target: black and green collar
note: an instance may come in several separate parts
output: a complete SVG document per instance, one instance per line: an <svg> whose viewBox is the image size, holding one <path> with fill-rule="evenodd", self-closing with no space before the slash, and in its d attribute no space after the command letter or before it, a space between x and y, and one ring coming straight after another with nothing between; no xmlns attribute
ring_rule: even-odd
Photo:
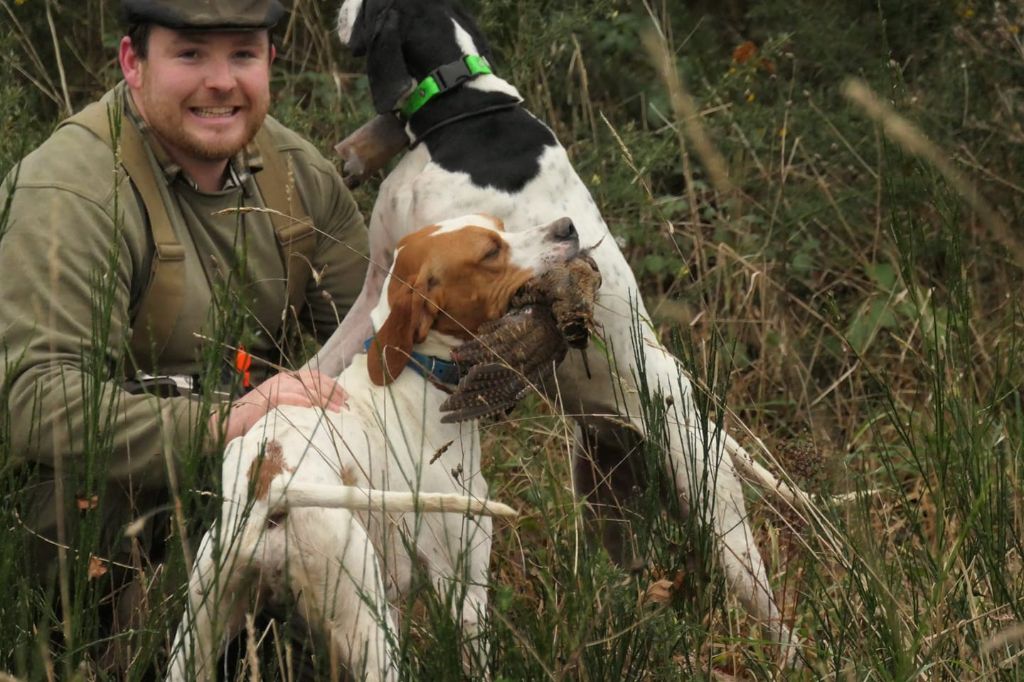
<svg viewBox="0 0 1024 682"><path fill-rule="evenodd" d="M432 99L441 94L457 87L463 83L478 76L493 73L487 59L480 55L465 55L459 60L442 65L434 70L418 84L401 109L401 115L407 120L411 117Z"/></svg>

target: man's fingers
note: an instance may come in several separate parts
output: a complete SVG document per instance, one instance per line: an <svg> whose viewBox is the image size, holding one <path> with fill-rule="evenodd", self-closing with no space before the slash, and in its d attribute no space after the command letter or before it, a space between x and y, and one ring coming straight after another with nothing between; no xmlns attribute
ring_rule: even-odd
<svg viewBox="0 0 1024 682"><path fill-rule="evenodd" d="M316 384L311 385L298 382L282 387L274 403L312 407L321 407L334 411L338 411L346 405L347 395L342 388L332 380L330 383Z"/></svg>
<svg viewBox="0 0 1024 682"><path fill-rule="evenodd" d="M325 385L321 385L321 396L326 399L326 407L336 411L341 409L346 406L348 395L340 385L332 379L328 379Z"/></svg>
<svg viewBox="0 0 1024 682"><path fill-rule="evenodd" d="M348 394L344 390L332 377L313 370L306 370L296 373L282 373L273 377L254 389L252 393L242 399L249 404L262 402L268 410L279 405L287 405L307 407L322 407L329 410L338 411L346 406Z"/></svg>
<svg viewBox="0 0 1024 682"><path fill-rule="evenodd" d="M312 391L314 391L318 399L317 405L337 411L346 405L348 395L334 378L315 370L307 370L296 375L298 379Z"/></svg>
<svg viewBox="0 0 1024 682"><path fill-rule="evenodd" d="M279 407L285 405L301 407L316 407L318 406L311 401L309 396L303 393L287 393L280 395L276 404L275 407Z"/></svg>

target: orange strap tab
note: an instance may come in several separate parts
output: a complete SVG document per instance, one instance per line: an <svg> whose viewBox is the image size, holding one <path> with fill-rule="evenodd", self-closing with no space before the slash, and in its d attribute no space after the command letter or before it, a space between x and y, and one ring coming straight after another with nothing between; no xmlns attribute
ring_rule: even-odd
<svg viewBox="0 0 1024 682"><path fill-rule="evenodd" d="M239 347L236 352L235 359L235 368L242 376L242 386L247 389L252 388L251 375L252 356L246 351L244 347Z"/></svg>

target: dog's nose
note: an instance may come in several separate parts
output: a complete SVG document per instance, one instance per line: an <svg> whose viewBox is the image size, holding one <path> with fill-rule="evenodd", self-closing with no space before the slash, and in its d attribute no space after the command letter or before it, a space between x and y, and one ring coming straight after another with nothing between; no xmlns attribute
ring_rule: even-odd
<svg viewBox="0 0 1024 682"><path fill-rule="evenodd" d="M571 219L567 217L563 217L550 224L548 229L548 233L551 238L558 241L563 241L578 240L578 235L574 224Z"/></svg>

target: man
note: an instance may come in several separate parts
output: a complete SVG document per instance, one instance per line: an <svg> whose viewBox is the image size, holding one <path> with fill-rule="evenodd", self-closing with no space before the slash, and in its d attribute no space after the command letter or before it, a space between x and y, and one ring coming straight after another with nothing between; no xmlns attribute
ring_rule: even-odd
<svg viewBox="0 0 1024 682"><path fill-rule="evenodd" d="M122 0L122 12L130 28L118 50L124 81L105 95L91 119L73 119L22 161L0 187L0 208L10 201L9 223L0 229L0 394L10 410L9 446L19 470L33 471L22 496L18 519L44 585L54 586L54 576L61 575L60 600L68 599L67 575L98 579L120 564L138 566L138 549L124 535L125 524L167 504L169 487L188 471L219 469L219 464L198 468L189 453L216 454L225 440L240 435L276 404L341 406L345 395L332 379L314 372L282 372L257 383L268 365L248 358L279 359L284 322L301 317L319 338L326 338L355 297L364 278L366 233L361 217L335 169L309 144L268 116L270 67L276 55L269 31L284 13L277 0ZM219 407L208 402L228 348L245 344L243 379L258 384L251 393ZM203 401L189 390L160 396L170 383L152 376L203 377ZM279 222L283 211L266 196L275 190L309 219ZM302 253L281 235L309 224ZM285 281L305 283L294 300ZM123 168L114 162L113 147L118 147ZM143 166L128 162L134 148ZM278 176L270 177L270 161L277 163ZM188 480L198 488L210 482ZM170 237L158 231L167 223Z"/></svg>

